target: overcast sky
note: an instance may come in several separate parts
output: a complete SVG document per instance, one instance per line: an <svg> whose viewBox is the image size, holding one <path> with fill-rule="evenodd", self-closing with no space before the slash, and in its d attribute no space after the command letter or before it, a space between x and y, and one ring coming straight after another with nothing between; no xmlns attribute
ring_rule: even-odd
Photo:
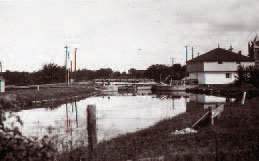
<svg viewBox="0 0 259 161"><path fill-rule="evenodd" d="M77 60L78 68L98 69L104 67L110 67L115 70L125 71L132 67L139 69L144 69L153 64L170 64L170 58L174 58L176 62L185 63L185 50L184 46L189 46L189 57L191 54L191 48L193 45L195 56L197 52L204 53L215 48L220 44L220 47L227 48L232 44L235 52L240 50L247 56L247 42L253 39L257 33L259 34L259 0L212 0L0 0L0 59L3 65L3 70L32 71L40 69L42 64L51 62L60 65L64 65L65 59L65 51L64 46L68 44L71 54L75 53L73 48L78 47L78 58Z"/></svg>

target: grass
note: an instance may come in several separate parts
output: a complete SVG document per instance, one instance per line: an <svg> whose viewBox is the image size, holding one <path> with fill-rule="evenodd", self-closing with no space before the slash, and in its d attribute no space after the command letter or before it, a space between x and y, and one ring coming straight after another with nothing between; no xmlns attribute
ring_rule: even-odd
<svg viewBox="0 0 259 161"><path fill-rule="evenodd" d="M75 83L73 87L48 87L40 88L40 90L34 89L26 89L7 91L6 92L0 94L0 109L5 110L17 111L25 108L31 106L33 101L38 101L55 99L59 99L68 97L92 94L93 91L96 91L96 85L89 83L90 84L86 84L80 85L81 84L76 84Z"/></svg>
<svg viewBox="0 0 259 161"><path fill-rule="evenodd" d="M211 126L207 126L200 129L198 134L172 135L171 132L191 126L203 113L198 112L190 113L185 113L171 119L164 120L149 128L133 133L124 135L114 139L100 143L94 152L89 156L87 147L82 147L70 152L63 153L59 155L58 160L66 161L71 160L103 160L107 161L136 160L140 160L140 158L162 157L166 160L191 160L195 161L202 160L258 160L259 148L259 140L257 136L259 132L258 119L259 110L256 106L259 102L259 98L254 98L246 103L245 105L233 104L226 106L224 111L219 118L215 121L215 125Z"/></svg>

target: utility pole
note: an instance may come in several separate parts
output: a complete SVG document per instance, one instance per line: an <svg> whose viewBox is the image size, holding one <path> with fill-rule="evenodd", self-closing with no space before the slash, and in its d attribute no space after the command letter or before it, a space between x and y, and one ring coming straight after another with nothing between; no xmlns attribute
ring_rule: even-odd
<svg viewBox="0 0 259 161"><path fill-rule="evenodd" d="M193 53L193 46L192 48L192 60L194 56Z"/></svg>
<svg viewBox="0 0 259 161"><path fill-rule="evenodd" d="M75 56L74 61L75 63L74 68L75 73L76 71L76 56L77 48L75 48Z"/></svg>
<svg viewBox="0 0 259 161"><path fill-rule="evenodd" d="M188 57L187 59L188 55L188 46L185 46L186 50L186 64L187 66L187 61Z"/></svg>
<svg viewBox="0 0 259 161"><path fill-rule="evenodd" d="M70 82L70 69L69 69L67 71L68 75L67 73L67 85L69 88ZM68 50L68 62L70 58L69 52ZM68 64L68 69L69 67L69 66Z"/></svg>
<svg viewBox="0 0 259 161"><path fill-rule="evenodd" d="M76 80L76 53L77 55L76 51L77 53L77 48L75 48L74 61L74 74L75 72L74 76L74 80Z"/></svg>
<svg viewBox="0 0 259 161"><path fill-rule="evenodd" d="M70 67L71 65L70 69L71 67L70 71L72 73L73 72L72 67L72 59L70 62ZM71 76L72 76L72 75L71 74Z"/></svg>
<svg viewBox="0 0 259 161"><path fill-rule="evenodd" d="M65 64L65 82L67 85L68 80L67 82L67 60L68 52L68 48L69 47L65 46L66 51Z"/></svg>
<svg viewBox="0 0 259 161"><path fill-rule="evenodd" d="M1 72L1 76L2 74L2 62L0 62L0 66L1 70L0 69Z"/></svg>

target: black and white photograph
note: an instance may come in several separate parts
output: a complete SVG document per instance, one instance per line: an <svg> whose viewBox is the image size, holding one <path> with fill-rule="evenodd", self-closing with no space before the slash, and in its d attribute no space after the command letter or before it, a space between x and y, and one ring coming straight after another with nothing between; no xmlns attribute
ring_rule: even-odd
<svg viewBox="0 0 259 161"><path fill-rule="evenodd" d="M259 155L259 0L0 0L0 161L259 161Z"/></svg>

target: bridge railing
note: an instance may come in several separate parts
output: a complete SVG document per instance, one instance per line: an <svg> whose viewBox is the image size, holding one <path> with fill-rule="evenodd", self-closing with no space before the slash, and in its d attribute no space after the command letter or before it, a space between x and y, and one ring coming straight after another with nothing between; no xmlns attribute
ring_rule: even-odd
<svg viewBox="0 0 259 161"><path fill-rule="evenodd" d="M190 85L194 85L198 84L198 80L196 79L189 79L187 80L173 80L169 83L172 85L185 85L183 84Z"/></svg>
<svg viewBox="0 0 259 161"><path fill-rule="evenodd" d="M94 82L154 82L154 79L130 79L132 78L125 79L127 78L123 79L119 79L115 78L107 79L103 78L105 79L94 79Z"/></svg>

